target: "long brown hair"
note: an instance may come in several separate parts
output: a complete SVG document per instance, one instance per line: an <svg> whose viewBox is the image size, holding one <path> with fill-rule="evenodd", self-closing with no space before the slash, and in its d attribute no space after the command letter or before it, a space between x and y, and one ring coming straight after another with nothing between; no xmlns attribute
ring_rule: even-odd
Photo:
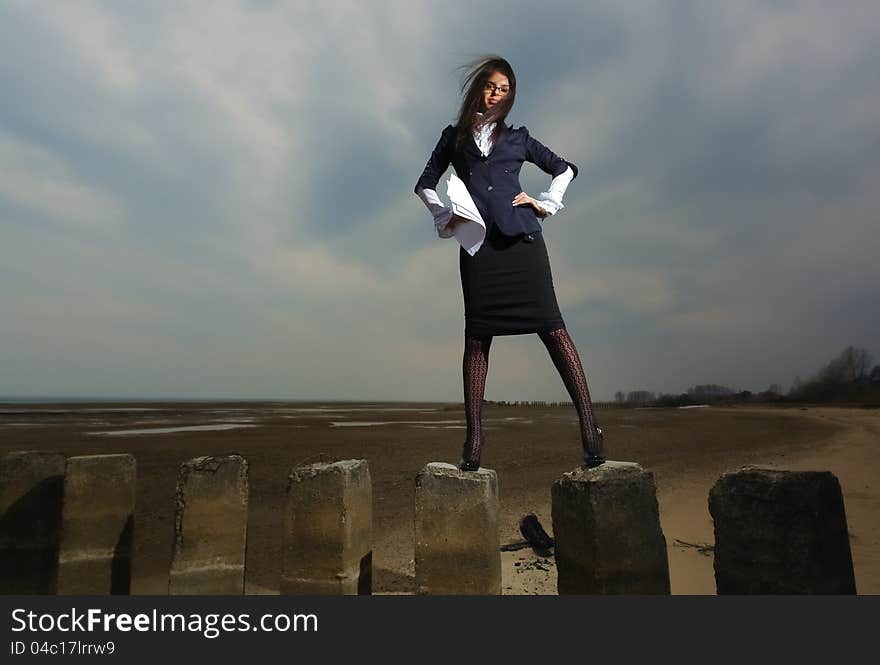
<svg viewBox="0 0 880 665"><path fill-rule="evenodd" d="M460 149L478 127L484 124L496 123L492 136L492 143L496 142L504 126L504 122L515 101L516 77L510 64L505 59L495 55L485 55L460 67L465 70L461 83L462 101L459 111L457 125L459 129L456 139L456 149ZM499 72L509 78L510 92L488 110L482 111L483 95L484 90L489 78L495 72ZM483 116L475 115L481 111Z"/></svg>

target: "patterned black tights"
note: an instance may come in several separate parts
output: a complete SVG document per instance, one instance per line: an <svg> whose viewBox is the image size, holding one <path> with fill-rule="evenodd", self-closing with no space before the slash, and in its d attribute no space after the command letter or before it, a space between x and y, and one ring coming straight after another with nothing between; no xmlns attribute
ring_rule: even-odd
<svg viewBox="0 0 880 665"><path fill-rule="evenodd" d="M603 439L594 414L585 376L580 359L573 341L565 328L538 334L547 348L579 415L582 446L585 466L595 466L604 462ZM466 336L463 359L463 386L467 433L462 455L461 468L468 470L478 469L484 439L482 431L482 409L492 336L474 337Z"/></svg>
<svg viewBox="0 0 880 665"><path fill-rule="evenodd" d="M565 328L539 333L540 338L547 348L573 402L579 417L584 460L586 466L596 466L604 462L603 438L595 418L585 376L579 356L573 341Z"/></svg>
<svg viewBox="0 0 880 665"><path fill-rule="evenodd" d="M479 466L480 455L483 443L483 436L481 426L481 418L488 364L489 352L492 340L492 336L482 337L474 337L466 336L463 359L463 385L464 401L467 429L467 434L462 456L461 468L468 470L476 470Z"/></svg>

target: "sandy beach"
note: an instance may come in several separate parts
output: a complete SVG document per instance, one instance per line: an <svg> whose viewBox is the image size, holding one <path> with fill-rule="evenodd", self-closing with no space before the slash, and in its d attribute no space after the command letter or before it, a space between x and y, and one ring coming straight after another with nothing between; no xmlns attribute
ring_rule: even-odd
<svg viewBox="0 0 880 665"><path fill-rule="evenodd" d="M130 452L137 458L138 476L133 593L165 594L173 534L174 491L178 464L195 456L239 452L250 462L250 507L248 540L247 587L249 593L272 593L277 590L281 541L281 510L288 469L301 462L354 458L369 459L374 495L374 593L412 593L414 577L412 528L415 474L429 461L457 461L464 435L462 406L443 404L339 404L312 406L287 403L3 405L0 411L0 452L19 450L57 450L69 455ZM712 522L707 507L708 491L722 472L749 464L799 470L829 470L837 476L844 491L858 593L880 594L880 493L876 484L880 474L880 410L818 407L716 407L691 409L609 409L600 411L609 459L637 461L655 474L662 526L668 546L672 592L676 594L714 594ZM499 481L502 544L521 541L518 525L521 516L534 511L551 536L550 488L554 479L579 464L578 426L573 408L485 406L486 441L482 465L497 470ZM502 553L504 594L556 594L554 559L525 549Z"/></svg>
<svg viewBox="0 0 880 665"><path fill-rule="evenodd" d="M681 457L679 464L643 464L654 472L657 483L661 523L667 543L672 594L715 595L715 585L711 547L714 541L713 527L707 500L710 488L724 471L747 464L792 470L829 470L837 476L843 488L858 594L880 594L880 494L876 485L880 472L880 413L876 410L829 408L788 409L739 407L735 409L704 409L700 414L710 418L714 414L735 412L752 424L763 418L783 418L772 425L774 429L789 423L799 434L786 444L781 437L765 441L766 446L756 446L754 439L737 451L735 446L724 452L695 451L690 463ZM540 557L528 550L502 554L505 593L556 594L556 573L552 557ZM550 509L549 497L538 514L549 531ZM806 433L811 424L815 425L815 436ZM732 432L722 436L727 441Z"/></svg>

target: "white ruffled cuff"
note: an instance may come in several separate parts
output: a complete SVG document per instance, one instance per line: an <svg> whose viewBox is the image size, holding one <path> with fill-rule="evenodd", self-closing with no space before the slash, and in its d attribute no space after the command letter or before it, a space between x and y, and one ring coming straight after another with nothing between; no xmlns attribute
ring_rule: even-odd
<svg viewBox="0 0 880 665"><path fill-rule="evenodd" d="M558 202L549 197L549 192L541 192L537 198L537 200L542 207L547 211L549 215L553 215L565 206L560 201Z"/></svg>
<svg viewBox="0 0 880 665"><path fill-rule="evenodd" d="M566 171L554 178L549 186L548 191L542 192L538 195L537 200L546 211L547 209L548 214L553 215L564 207L562 199L567 188L571 181L574 177L574 173L571 167L567 167Z"/></svg>
<svg viewBox="0 0 880 665"><path fill-rule="evenodd" d="M453 214L451 209L444 206L435 190L426 188L418 190L417 194L432 214L436 231L441 238L448 238L453 237L453 231L446 228Z"/></svg>

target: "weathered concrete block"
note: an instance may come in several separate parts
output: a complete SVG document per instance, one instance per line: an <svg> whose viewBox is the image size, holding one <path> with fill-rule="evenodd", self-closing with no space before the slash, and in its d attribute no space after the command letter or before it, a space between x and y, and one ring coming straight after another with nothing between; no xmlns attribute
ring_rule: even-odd
<svg viewBox="0 0 880 665"><path fill-rule="evenodd" d="M248 519L248 462L238 454L219 457L209 456L191 459L180 466L176 491L175 536L169 582L169 595L239 595L244 593L245 563Z"/></svg>
<svg viewBox="0 0 880 665"><path fill-rule="evenodd" d="M54 594L56 589L56 577L60 532L65 456L57 452L22 451L8 453L0 458L0 594Z"/></svg>
<svg viewBox="0 0 880 665"><path fill-rule="evenodd" d="M421 594L446 595L497 595L501 593L501 566L498 521L499 510L497 474L493 470L482 468L475 472L462 471L450 463L430 463L417 474L415 493L415 568L417 592Z"/></svg>
<svg viewBox="0 0 880 665"><path fill-rule="evenodd" d="M856 588L843 498L838 479L830 472L797 472L746 467L721 475L709 493L709 509L714 521L715 540L714 563L717 592L723 594L855 594Z"/></svg>
<svg viewBox="0 0 880 665"><path fill-rule="evenodd" d="M287 505L285 515L282 573L280 587L281 595L342 595L370 594L372 590L372 487L367 460L345 460L332 463L318 463L294 468L289 477Z"/></svg>
<svg viewBox="0 0 880 665"><path fill-rule="evenodd" d="M565 474L552 485L552 517L558 578L558 594L670 594L670 586L666 542L660 524L653 474L636 463L609 461L592 469L579 469Z"/></svg>
<svg viewBox="0 0 880 665"><path fill-rule="evenodd" d="M113 454L73 457L68 459L65 473L61 539L58 570L57 594L126 594L130 593L133 520L135 497L136 466L134 456L127 454Z"/></svg>

